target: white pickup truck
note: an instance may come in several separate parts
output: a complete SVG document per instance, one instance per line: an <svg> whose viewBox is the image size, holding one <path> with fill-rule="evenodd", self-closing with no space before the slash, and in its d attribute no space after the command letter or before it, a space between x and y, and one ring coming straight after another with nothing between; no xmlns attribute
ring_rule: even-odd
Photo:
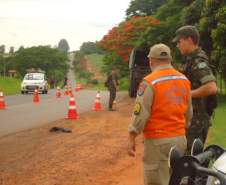
<svg viewBox="0 0 226 185"><path fill-rule="evenodd" d="M48 92L48 84L45 73L37 72L31 72L33 73L28 73L25 75L23 80L21 84L21 92L22 94L30 92L34 92L35 88L36 89L43 94L47 94Z"/></svg>

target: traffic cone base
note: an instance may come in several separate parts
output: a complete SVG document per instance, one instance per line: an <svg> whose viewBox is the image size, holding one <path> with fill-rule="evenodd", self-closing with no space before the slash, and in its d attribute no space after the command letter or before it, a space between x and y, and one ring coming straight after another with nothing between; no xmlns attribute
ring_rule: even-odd
<svg viewBox="0 0 226 185"><path fill-rule="evenodd" d="M68 111L68 115L66 119L71 120L75 120L79 119L79 117L76 110L72 109L69 109Z"/></svg>
<svg viewBox="0 0 226 185"><path fill-rule="evenodd" d="M81 84L77 83L76 86L75 90L76 92L81 90L82 88Z"/></svg>
<svg viewBox="0 0 226 185"><path fill-rule="evenodd" d="M39 103L39 96L38 91L39 90L35 89L33 99L34 104L35 103Z"/></svg>
<svg viewBox="0 0 226 185"><path fill-rule="evenodd" d="M0 92L0 109L6 109L5 101L4 100L3 94L4 93Z"/></svg>
<svg viewBox="0 0 226 185"><path fill-rule="evenodd" d="M72 94L69 102L69 107L67 117L66 119L73 120L71 119L75 120L79 118L78 114L77 113L76 107L76 103L74 98Z"/></svg>
<svg viewBox="0 0 226 185"><path fill-rule="evenodd" d="M58 86L56 94L56 98L61 98L61 92L59 87Z"/></svg>
<svg viewBox="0 0 226 185"><path fill-rule="evenodd" d="M69 92L68 91L68 86L66 84L64 94L66 96L68 96Z"/></svg>
<svg viewBox="0 0 226 185"><path fill-rule="evenodd" d="M101 107L100 98L100 94L98 90L94 103L93 111L94 109L94 111L98 111L102 109Z"/></svg>

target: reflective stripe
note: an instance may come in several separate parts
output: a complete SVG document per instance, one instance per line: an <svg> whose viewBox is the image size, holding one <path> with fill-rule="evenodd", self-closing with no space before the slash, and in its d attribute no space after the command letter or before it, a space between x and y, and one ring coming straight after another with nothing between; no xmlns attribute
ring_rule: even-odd
<svg viewBox="0 0 226 185"><path fill-rule="evenodd" d="M173 80L186 80L188 79L184 76L163 76L165 77L161 77L152 81L152 85L156 84L157 83L162 81Z"/></svg>
<svg viewBox="0 0 226 185"><path fill-rule="evenodd" d="M76 106L69 106L70 111L72 109L76 109Z"/></svg>

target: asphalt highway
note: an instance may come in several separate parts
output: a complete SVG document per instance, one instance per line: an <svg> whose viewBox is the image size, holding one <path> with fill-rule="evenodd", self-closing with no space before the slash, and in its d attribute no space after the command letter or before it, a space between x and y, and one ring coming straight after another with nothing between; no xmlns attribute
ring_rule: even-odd
<svg viewBox="0 0 226 185"><path fill-rule="evenodd" d="M32 128L39 127L43 125L60 119L66 118L67 116L69 104L69 96L64 96L61 98L56 98L55 94L57 90L50 90L47 95L39 94L40 102L38 103L33 103L33 94L20 95L20 94L5 97L6 110L0 110L0 137L20 131ZM75 93L76 109L79 114L88 111L92 111L92 110L97 92L90 90L82 90ZM101 97L101 103L105 110L108 100L108 91L103 91L100 93Z"/></svg>
<svg viewBox="0 0 226 185"><path fill-rule="evenodd" d="M66 118L67 116L69 105L69 96L62 96L62 98L56 98L56 89L52 90L49 90L48 94L39 94L40 102L38 103L33 103L33 94L20 94L4 97L6 105L6 110L0 110L0 137L1 137L21 131L33 128L39 127L57 120ZM90 111L92 111L97 91L89 90L83 90L76 92L75 91L76 82L72 63L73 59L72 53L69 57L70 70L67 75L68 77L68 85L71 85L74 93L76 104L76 109L78 114ZM103 107L103 109L107 109L106 106L108 104L109 92L107 91L100 91L100 97L101 95L100 101ZM117 98L122 98L128 93L122 92L117 94ZM63 94L63 91L60 92Z"/></svg>

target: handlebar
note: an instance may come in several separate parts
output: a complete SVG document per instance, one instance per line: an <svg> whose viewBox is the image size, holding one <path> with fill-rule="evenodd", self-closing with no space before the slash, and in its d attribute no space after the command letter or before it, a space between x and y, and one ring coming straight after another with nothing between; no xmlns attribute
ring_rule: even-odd
<svg viewBox="0 0 226 185"><path fill-rule="evenodd" d="M223 154L225 150L222 148L216 145L212 145L208 147L207 147L204 152L199 154L195 156L194 157L202 164L209 161L214 159L215 160L221 155Z"/></svg>
<svg viewBox="0 0 226 185"><path fill-rule="evenodd" d="M211 169L206 168L199 166L201 165L197 163L193 163L194 168L197 172L198 173L202 175L208 175L216 177L220 182L221 185L226 185L226 179L224 175L215 171Z"/></svg>
<svg viewBox="0 0 226 185"><path fill-rule="evenodd" d="M216 145L211 145L202 153L195 156L184 156L179 159L176 163L173 168L173 172L170 179L169 185L179 185L181 181L184 177L188 177L194 181L197 177L204 176L211 176L215 177L220 181L220 185L226 185L226 177L222 174L218 172L213 170L213 169L206 168L204 167L209 166L205 164L209 164L210 160L215 160L226 151L220 147ZM188 181L187 184L189 185L192 183Z"/></svg>

